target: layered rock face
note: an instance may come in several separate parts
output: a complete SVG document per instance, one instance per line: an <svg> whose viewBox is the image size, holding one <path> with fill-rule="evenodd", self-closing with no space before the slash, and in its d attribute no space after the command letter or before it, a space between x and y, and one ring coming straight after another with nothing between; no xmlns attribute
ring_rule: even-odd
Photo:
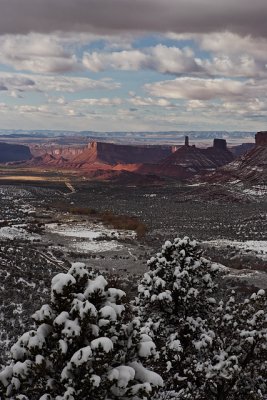
<svg viewBox="0 0 267 400"><path fill-rule="evenodd" d="M74 157L79 155L85 151L84 147L65 147L61 148L58 148L52 149L51 154L56 157L62 157L68 160L73 158Z"/></svg>
<svg viewBox="0 0 267 400"><path fill-rule="evenodd" d="M23 161L25 160L29 160L33 157L28 146L22 145L11 144L3 143L0 142L0 163L13 162Z"/></svg>
<svg viewBox="0 0 267 400"><path fill-rule="evenodd" d="M225 166L218 172L218 176L225 178L232 178L241 180L245 183L262 184L267 184L267 146L257 146L250 151L233 162Z"/></svg>
<svg viewBox="0 0 267 400"><path fill-rule="evenodd" d="M267 131L262 131L257 133L256 133L255 137L255 141L257 146L267 146Z"/></svg>
<svg viewBox="0 0 267 400"><path fill-rule="evenodd" d="M34 157L40 157L44 156L48 154L52 156L57 158L61 157L67 160L71 159L76 156L80 154L85 150L85 146L68 146L56 147L52 145L49 146L45 145L35 145L31 146L31 153L32 153Z"/></svg>
<svg viewBox="0 0 267 400"><path fill-rule="evenodd" d="M72 158L72 163L92 163L96 162L101 163L112 165L120 164L143 163L157 163L167 157L171 152L171 146L162 147L164 146L136 146L120 145L111 143L97 142L93 142L89 144L87 149L86 149L76 157Z"/></svg>

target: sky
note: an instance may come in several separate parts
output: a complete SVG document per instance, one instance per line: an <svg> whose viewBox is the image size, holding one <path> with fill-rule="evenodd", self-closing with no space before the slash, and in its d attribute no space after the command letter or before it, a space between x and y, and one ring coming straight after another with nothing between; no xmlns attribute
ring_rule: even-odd
<svg viewBox="0 0 267 400"><path fill-rule="evenodd" d="M235 130L246 131L266 130L267 126L267 0L51 0L0 0L0 129L35 129L117 131Z"/></svg>

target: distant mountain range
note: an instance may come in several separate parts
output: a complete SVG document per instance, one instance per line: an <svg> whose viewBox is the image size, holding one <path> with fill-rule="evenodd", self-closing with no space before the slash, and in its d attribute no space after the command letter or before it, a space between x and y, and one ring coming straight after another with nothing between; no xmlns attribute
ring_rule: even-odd
<svg viewBox="0 0 267 400"><path fill-rule="evenodd" d="M87 139L98 141L106 141L120 143L131 144L181 144L184 140L185 135L189 136L190 140L199 143L217 138L226 139L229 143L238 144L246 142L254 142L255 132L241 131L167 131L149 132L145 131L141 132L106 132L84 131L46 130L0 130L0 139L7 138L11 140L25 140L29 138L36 141L38 139L42 140L52 138L59 140L61 138L69 139L73 138L73 141ZM68 143L72 143L70 139Z"/></svg>

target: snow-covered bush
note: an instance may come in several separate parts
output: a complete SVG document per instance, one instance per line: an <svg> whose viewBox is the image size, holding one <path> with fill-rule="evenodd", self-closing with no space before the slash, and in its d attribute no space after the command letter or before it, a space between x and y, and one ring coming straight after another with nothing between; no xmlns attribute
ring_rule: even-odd
<svg viewBox="0 0 267 400"><path fill-rule="evenodd" d="M172 244L169 240L162 246L162 251L148 261L149 270L144 275L138 288L139 293L137 301L141 323L141 334L147 334L156 345L156 349L153 364L156 362L157 370L167 379L170 375L173 385L174 379L182 382L185 378L181 361L193 348L192 342L198 335L205 325L205 320L212 308L215 301L212 295L216 286L213 279L218 270L216 265L202 257L196 242L186 237L182 239L176 238Z"/></svg>
<svg viewBox="0 0 267 400"><path fill-rule="evenodd" d="M250 400L263 399L267 399L267 298L264 290L260 290L248 299L241 302L237 302L233 293L227 302L220 301L213 313L210 317L208 322L212 333L212 340L204 348L202 342L193 344L201 349L195 369L196 373L199 374L199 380L202 384L198 388L198 398L200 398L201 393L205 393L211 399L233 400L238 399Z"/></svg>
<svg viewBox="0 0 267 400"><path fill-rule="evenodd" d="M82 263L75 263L66 275L62 273L55 276L52 281L51 294L51 303L42 306L33 316L36 323L36 329L27 332L11 347L11 354L12 362L0 374L0 391L5 399L58 400L113 399L120 397L127 399L148 399L162 382L161 376L149 371L133 358L129 360L127 353L128 349L127 326L124 321L125 309L123 302L125 294L122 290L109 287L104 277L87 271Z"/></svg>
<svg viewBox="0 0 267 400"><path fill-rule="evenodd" d="M139 294L136 303L139 315L139 327L135 328L136 346L139 357L150 355L146 361L164 378L165 388L156 395L155 399L210 399L230 400L239 399L267 399L267 352L267 308L265 291L261 291L239 304L232 295L228 301L219 301L218 288L213 279L220 276L217 265L202 257L196 242L186 237L182 239L175 239L173 243L166 242L159 253L148 262L149 270L144 276L139 286ZM144 337L144 349L140 337Z"/></svg>

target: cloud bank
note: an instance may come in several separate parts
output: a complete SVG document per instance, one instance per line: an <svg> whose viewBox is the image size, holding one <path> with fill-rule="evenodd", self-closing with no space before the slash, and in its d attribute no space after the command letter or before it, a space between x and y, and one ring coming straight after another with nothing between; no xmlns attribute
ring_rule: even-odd
<svg viewBox="0 0 267 400"><path fill-rule="evenodd" d="M33 31L47 33L55 31L66 31L104 33L114 33L120 31L131 31L170 32L183 33L187 32L200 33L227 30L243 35L250 34L257 36L267 37L267 26L266 22L267 8L267 0L226 0L222 1L204 0L98 0L1 0L0 25L0 34L9 33L27 33Z"/></svg>

